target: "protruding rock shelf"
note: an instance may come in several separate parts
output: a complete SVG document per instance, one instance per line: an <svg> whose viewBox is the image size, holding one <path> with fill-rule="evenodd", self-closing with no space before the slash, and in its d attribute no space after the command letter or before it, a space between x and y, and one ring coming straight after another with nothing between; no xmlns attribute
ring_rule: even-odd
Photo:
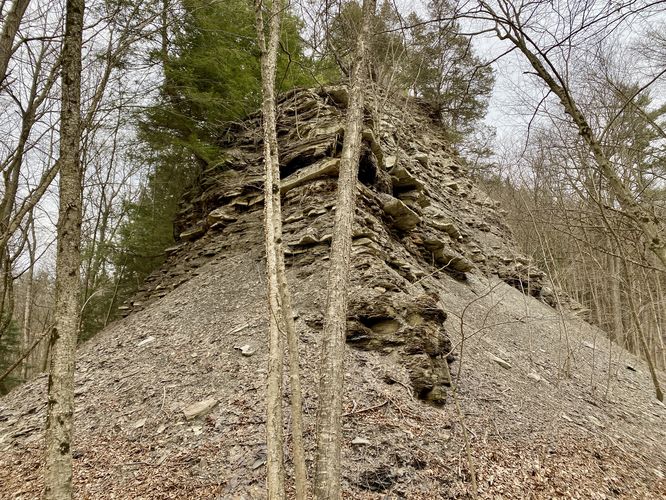
<svg viewBox="0 0 666 500"><path fill-rule="evenodd" d="M353 290L349 317L348 344L360 349L399 353L409 373L415 394L434 403L443 403L449 382L443 359L452 361L452 347L445 333L446 304L438 304L418 282L424 277L441 271L463 281L471 270L495 274L524 292L538 297L544 289L544 274L534 268L506 239L507 229L493 203L471 183L442 138L437 135L438 126L417 113L391 108L392 119L369 122L362 133L364 144L359 170L359 197L355 224ZM312 91L293 92L278 103L278 124L284 210L284 238L290 266L302 266L301 277L306 277L308 263L326 261L332 234L336 185L344 127L344 107L347 100L345 88L338 87ZM142 308L183 282L190 273L221 250L220 241L227 247L241 245L246 218L261 210L263 199L261 146L256 135L258 118L251 118L246 125L230 133L224 162L204 172L200 183L185 197L177 224L181 244L168 250L167 266L150 277L136 301L122 306L123 313ZM320 328L320 318L309 318L311 328Z"/></svg>

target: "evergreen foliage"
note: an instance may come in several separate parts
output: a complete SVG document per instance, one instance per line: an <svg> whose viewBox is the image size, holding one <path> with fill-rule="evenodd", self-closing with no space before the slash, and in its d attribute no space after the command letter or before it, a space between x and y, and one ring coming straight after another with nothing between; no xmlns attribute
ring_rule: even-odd
<svg viewBox="0 0 666 500"><path fill-rule="evenodd" d="M113 301L118 305L136 291L150 273L164 262L165 255L164 250L175 243L173 222L176 217L180 199L185 187L192 184L194 169L186 168L179 163L164 162L156 165L146 181L145 186L135 203L126 203L127 221L120 229L118 250L113 256L113 262L116 270L117 290Z"/></svg>
<svg viewBox="0 0 666 500"><path fill-rule="evenodd" d="M121 227L118 248L112 257L119 283L114 298L113 312L124 299L130 297L148 275L163 262L165 249L175 243L173 225L181 196L196 180L202 170L223 164L219 135L226 124L242 118L259 107L261 98L261 75L255 28L253 3L246 0L213 1L209 0L185 0L182 4L182 19L166 55L161 53L164 77L158 101L139 117L139 136L142 146L137 151L138 161L144 161L150 166L144 187L137 201L126 204L127 222ZM278 91L312 84L313 65L305 55L299 32L301 25L297 17L286 15L283 24L277 74Z"/></svg>
<svg viewBox="0 0 666 500"><path fill-rule="evenodd" d="M475 52L470 37L460 34L460 25L454 18L453 8L447 1L437 0L428 4L427 22L417 12L412 12L404 19L397 15L393 4L387 1L382 4L373 20L373 38L369 51L373 79L386 90L422 98L432 106L439 117L448 127L451 141L457 143L473 132L475 127L485 115L494 80L492 69ZM331 49L336 52L336 58L343 67L350 67L353 48L352 42L361 22L361 6L356 2L349 2L344 5L331 24Z"/></svg>
<svg viewBox="0 0 666 500"><path fill-rule="evenodd" d="M185 161L195 160L200 166L212 166L221 159L217 138L218 129L226 122L239 119L258 108L261 97L261 78L254 20L253 4L245 0L218 2L207 0L185 0L182 5L183 20L174 37L174 41L164 61L164 79L159 102L147 110L141 122L140 131L142 140L157 154L162 156L160 163L172 163L178 156ZM300 23L294 16L286 16L280 45L284 48L278 63L278 83L281 90L310 83L302 46L299 36Z"/></svg>
<svg viewBox="0 0 666 500"><path fill-rule="evenodd" d="M492 69L475 53L471 38L460 34L460 26L458 22L450 19L453 15L452 8L443 2L434 2L429 5L429 18L442 20L423 24L423 19L413 12L409 17L408 24L415 26L411 31L411 41L407 61L408 67L407 72L414 94L421 96L433 105L441 115L445 122L460 138L472 132L475 126L485 115L494 80Z"/></svg>

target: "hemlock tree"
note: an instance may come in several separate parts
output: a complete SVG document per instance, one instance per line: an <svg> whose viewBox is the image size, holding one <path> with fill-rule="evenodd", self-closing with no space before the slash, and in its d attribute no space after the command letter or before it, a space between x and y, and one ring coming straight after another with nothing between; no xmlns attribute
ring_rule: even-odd
<svg viewBox="0 0 666 500"><path fill-rule="evenodd" d="M319 401L317 415L315 495L317 499L339 499L341 494L340 480L341 476L342 404L344 375L343 371L352 234L361 147L365 96L367 81L367 52L370 39L370 26L376 7L376 0L364 0L361 28L357 36L356 53L351 69L348 105L338 181L338 193L330 255L330 262L327 285L327 297L322 336L320 368Z"/></svg>
<svg viewBox="0 0 666 500"><path fill-rule="evenodd" d="M173 223L182 193L194 185L200 173L207 168L224 168L224 158L222 133L229 122L241 119L261 106L261 70L256 31L255 14L250 1L236 0L221 2L206 0L185 0L180 7L174 2L167 2L169 9L182 9L169 15L178 18L173 31L164 33L162 47L157 56L164 68L164 77L156 103L145 110L139 117L139 137L142 147L137 147L136 161L144 163L149 171L141 193L137 198L127 203L128 217L119 230L120 242L112 251L111 259L116 270L122 270L115 304L131 296L146 276L163 262L165 249L174 244ZM304 55L299 35L300 21L286 11L282 18L279 44L290 52L288 56L280 50L276 60L276 92L312 82L308 70L310 62Z"/></svg>
<svg viewBox="0 0 666 500"><path fill-rule="evenodd" d="M480 120L485 116L494 81L492 69L475 51L472 45L472 37L460 34L461 28L456 16L454 7L446 1L439 0L428 3L428 18L436 21L428 22L415 13L408 15L407 24L411 26L408 53L406 59L406 79L409 83L414 94L423 98L433 106L445 124L449 127L451 139L457 141L472 133Z"/></svg>
<svg viewBox="0 0 666 500"><path fill-rule="evenodd" d="M64 42L62 52L60 146L60 159L59 207L56 272L55 325L51 331L50 344L51 358L48 387L48 399L46 429L46 457L44 487L44 498L56 500L70 499L72 495L72 435L74 411L74 376L76 347L80 313L80 249L82 190L82 176L80 159L81 105L81 57L84 10L84 0L67 0Z"/></svg>
<svg viewBox="0 0 666 500"><path fill-rule="evenodd" d="M472 37L461 33L460 24L456 17L455 6L445 0L434 0L427 3L427 20L413 11L403 17L392 2L385 0L372 18L371 29L373 36L368 48L368 59L372 80L390 94L412 95L422 98L433 107L436 115L447 127L447 136L450 141L458 143L473 133L486 112L494 81L493 71L490 65L479 56L472 45ZM330 45L336 60L347 74L355 57L355 34L359 31L363 17L360 6L355 0L342 5L339 13L333 18L329 32Z"/></svg>
<svg viewBox="0 0 666 500"><path fill-rule="evenodd" d="M261 68L255 29L255 18L251 2L244 0L230 0L223 2L208 0L184 0L182 4L181 22L174 35L168 51L160 56L164 67L164 78L157 104L147 109L141 120L140 137L154 152L158 160L160 154L166 155L165 161L193 160L203 168L220 164L222 159L219 134L225 123L240 119L261 106ZM278 91L312 82L303 68L308 66L299 36L300 24L295 17L285 13L279 42L289 51L289 56L280 53L276 60Z"/></svg>

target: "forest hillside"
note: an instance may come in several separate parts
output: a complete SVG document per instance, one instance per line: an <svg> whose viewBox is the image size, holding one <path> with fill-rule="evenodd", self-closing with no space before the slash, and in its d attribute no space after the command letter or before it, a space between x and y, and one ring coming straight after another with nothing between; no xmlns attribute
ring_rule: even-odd
<svg viewBox="0 0 666 500"><path fill-rule="evenodd" d="M366 101L352 245L352 267L346 340L342 431L342 489L344 498L472 498L474 480L481 498L657 498L666 495L666 407L655 398L648 365L581 318L581 306L563 292L519 249L506 222L506 212L479 188L448 144L440 121L433 119L430 106L414 99L395 99L378 92ZM126 316L108 326L79 349L75 382L74 486L77 498L264 498L266 477L266 305L262 214L263 190L260 117L256 114L230 128L222 147L224 161L206 170L184 196L176 219L177 243L135 297L120 308ZM277 118L287 274L292 287L304 396L306 462L312 474L319 349L338 172L349 93L343 86L290 91L278 99ZM0 399L0 498L31 499L40 496L47 376L39 376Z"/></svg>
<svg viewBox="0 0 666 500"><path fill-rule="evenodd" d="M387 0L0 0L0 499L265 498L275 500L486 498L666 499L666 2L645 0L429 0L406 2Z"/></svg>

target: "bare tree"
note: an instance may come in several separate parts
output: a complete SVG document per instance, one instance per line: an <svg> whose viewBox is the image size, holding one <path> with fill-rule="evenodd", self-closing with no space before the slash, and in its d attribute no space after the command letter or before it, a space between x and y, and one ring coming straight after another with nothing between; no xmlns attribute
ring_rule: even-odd
<svg viewBox="0 0 666 500"><path fill-rule="evenodd" d="M296 498L305 500L307 493L307 479L303 440L302 405L298 356L298 341L294 325L290 294L286 278L282 234L279 158L276 124L275 81L281 19L284 7L282 1L274 0L271 5L268 35L268 42L266 42L261 0L256 0L255 7L258 41L261 54L262 89L263 98L262 105L265 175L264 197L265 209L265 236L267 271L269 323L269 358L267 400L267 434L268 450L267 467L268 497L277 499L284 498L284 466L282 400L282 371L284 359L282 335L286 331L289 349L289 363L292 409L292 434L294 453Z"/></svg>
<svg viewBox="0 0 666 500"><path fill-rule="evenodd" d="M600 32L610 32L632 15L650 7L632 3L619 7L609 3L599 8L590 2L580 2L570 9L571 18L562 20L566 31L553 42L543 46L530 30L530 23L534 19L544 20L545 13L540 12L541 4L514 2L510 0L497 0L493 5L483 0L479 0L481 16L485 16L495 24L495 32L500 39L509 41L523 54L538 76L558 99L564 111L571 119L592 155L599 173L608 184L624 214L644 235L648 246L666 269L666 227L654 207L638 200L618 174L612 162L605 152L598 135L578 103L567 77L568 67L558 68L554 55L558 49L564 50L564 58L567 64L572 55L573 40L589 31L591 37Z"/></svg>
<svg viewBox="0 0 666 500"><path fill-rule="evenodd" d="M268 339L269 346L267 392L267 477L268 499L284 499L284 476L282 388L282 374L284 354L281 327L285 324L281 320L282 315L277 274L277 264L276 247L278 243L275 225L275 197L273 190L274 163L278 162L277 155L274 89L277 53L276 40L280 22L279 2L274 1L273 5L277 11L271 11L270 36L267 48L264 34L263 5L262 0L256 0L255 8L258 41L261 54L262 85L263 97L262 107L263 125L263 151L265 168L264 195L265 234L269 332Z"/></svg>
<svg viewBox="0 0 666 500"><path fill-rule="evenodd" d="M63 500L72 498L72 439L74 408L74 373L80 309L79 301L80 287L80 246L82 191L82 175L79 150L81 129L81 60L84 8L84 0L68 0L66 6L65 36L62 52L62 91L60 137L60 187L56 272L55 323L50 335L51 357L48 390L48 401L46 427L46 471L44 483L44 495L46 499Z"/></svg>
<svg viewBox="0 0 666 500"><path fill-rule="evenodd" d="M28 222L30 234L27 240L28 254L30 260L28 265L26 290L23 319L23 340L22 344L25 352L32 341L32 335L31 324L34 296L34 273L36 261L36 240L34 224L34 220L31 215ZM28 376L29 360L26 355L22 370L22 377L25 381Z"/></svg>
<svg viewBox="0 0 666 500"><path fill-rule="evenodd" d="M7 15L0 34L0 89L2 89L7 72L8 65L13 51L13 46L16 35L20 26L21 21L30 1L31 0L14 0L10 9Z"/></svg>

